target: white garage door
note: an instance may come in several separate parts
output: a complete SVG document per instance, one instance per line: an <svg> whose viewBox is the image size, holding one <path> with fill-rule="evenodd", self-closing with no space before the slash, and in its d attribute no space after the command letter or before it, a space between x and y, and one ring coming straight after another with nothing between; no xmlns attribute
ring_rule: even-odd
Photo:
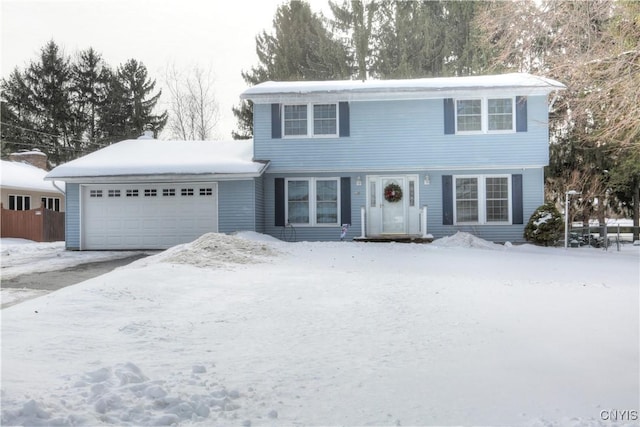
<svg viewBox="0 0 640 427"><path fill-rule="evenodd" d="M202 184L96 185L87 185L82 187L82 204L83 208L82 223L82 249L164 249L178 244L192 241L205 233L217 231L217 187L215 183Z"/></svg>

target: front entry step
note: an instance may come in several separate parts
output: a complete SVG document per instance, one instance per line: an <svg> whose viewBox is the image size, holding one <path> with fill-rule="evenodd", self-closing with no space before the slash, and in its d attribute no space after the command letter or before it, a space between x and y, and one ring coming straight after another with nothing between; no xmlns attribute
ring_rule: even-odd
<svg viewBox="0 0 640 427"><path fill-rule="evenodd" d="M401 235L397 236L385 236L363 237L357 237L352 240L359 242L378 242L389 243L393 242L402 243L430 243L434 240L432 236L430 237Z"/></svg>

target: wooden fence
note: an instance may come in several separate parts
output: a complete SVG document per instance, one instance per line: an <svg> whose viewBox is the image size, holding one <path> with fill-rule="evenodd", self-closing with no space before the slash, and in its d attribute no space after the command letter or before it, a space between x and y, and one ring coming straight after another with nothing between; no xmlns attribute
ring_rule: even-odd
<svg viewBox="0 0 640 427"><path fill-rule="evenodd" d="M4 209L0 204L0 237L22 238L39 242L65 241L65 213L41 208L37 209L22 211Z"/></svg>

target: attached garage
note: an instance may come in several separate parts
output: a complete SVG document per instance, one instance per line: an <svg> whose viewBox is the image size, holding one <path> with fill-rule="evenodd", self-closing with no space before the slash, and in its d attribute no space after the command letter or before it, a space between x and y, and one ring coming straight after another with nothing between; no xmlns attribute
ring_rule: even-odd
<svg viewBox="0 0 640 427"><path fill-rule="evenodd" d="M118 250L163 249L192 241L209 232L229 232L243 230L257 231L259 227L255 206L261 198L259 181L269 163L253 160L253 141L161 141L143 138L120 142L58 167L49 172L46 179L66 182L66 248L72 250Z"/></svg>
<svg viewBox="0 0 640 427"><path fill-rule="evenodd" d="M160 249L191 241L208 232L218 232L217 183L154 184L143 185L127 184L99 185L82 185L82 194L83 222L82 227L82 248L89 250L112 249Z"/></svg>

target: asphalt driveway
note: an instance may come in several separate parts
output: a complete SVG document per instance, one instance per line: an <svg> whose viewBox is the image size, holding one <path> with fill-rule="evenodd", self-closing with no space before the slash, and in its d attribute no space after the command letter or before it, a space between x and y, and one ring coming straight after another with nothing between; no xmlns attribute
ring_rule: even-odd
<svg viewBox="0 0 640 427"><path fill-rule="evenodd" d="M7 279L2 279L1 288L30 289L46 291L52 291L96 277L109 272L118 267L127 265L134 261L145 257L151 255L150 253L141 253L124 258L103 261L86 263L63 269L45 272L37 272L21 275ZM10 305L3 305L2 308Z"/></svg>

